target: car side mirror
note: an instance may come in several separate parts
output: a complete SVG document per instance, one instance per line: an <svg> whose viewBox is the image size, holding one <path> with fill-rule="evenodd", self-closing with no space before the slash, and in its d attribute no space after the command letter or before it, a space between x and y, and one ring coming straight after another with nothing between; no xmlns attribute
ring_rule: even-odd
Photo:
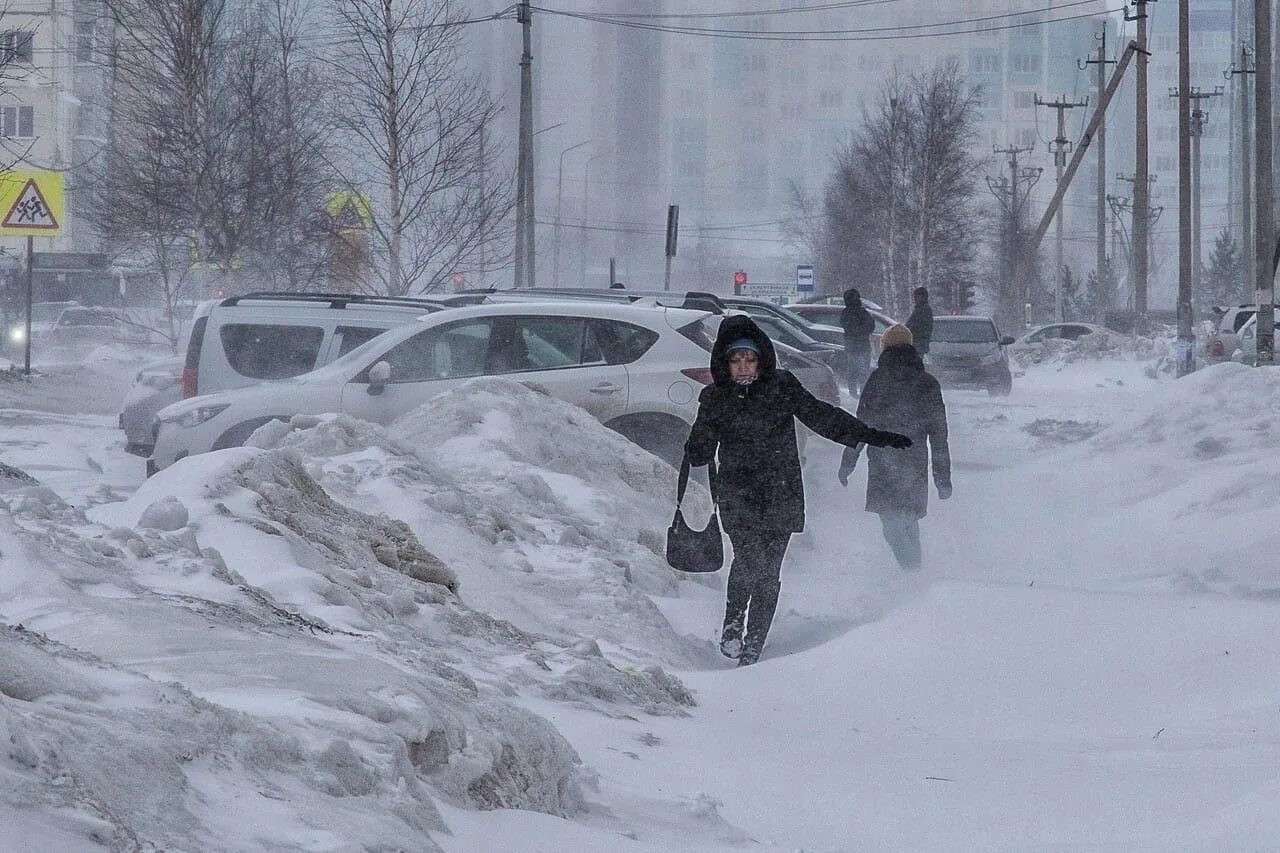
<svg viewBox="0 0 1280 853"><path fill-rule="evenodd" d="M369 371L369 378L368 393L371 395L379 395L383 393L391 377L391 367L387 361L379 361L372 366Z"/></svg>
<svg viewBox="0 0 1280 853"><path fill-rule="evenodd" d="M1011 345L1015 343L1015 338L1008 336L1004 336L1000 341L1000 346L1007 346Z"/></svg>

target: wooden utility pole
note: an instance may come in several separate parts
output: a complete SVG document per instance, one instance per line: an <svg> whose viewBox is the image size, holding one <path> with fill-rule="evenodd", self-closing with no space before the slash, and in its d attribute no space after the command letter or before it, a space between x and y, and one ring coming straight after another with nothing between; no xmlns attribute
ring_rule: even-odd
<svg viewBox="0 0 1280 853"><path fill-rule="evenodd" d="M1250 105L1249 76L1255 73L1250 66L1249 58L1253 54L1243 40L1240 45L1240 55L1239 66L1235 65L1225 74L1229 77L1234 76L1238 96L1239 126L1240 186L1238 203L1241 219L1241 251L1246 267L1246 281L1249 288L1255 288L1257 280L1254 248L1251 160L1251 139L1252 123Z"/></svg>
<svg viewBox="0 0 1280 853"><path fill-rule="evenodd" d="M1053 101L1044 101L1037 95L1034 102L1038 106L1045 106L1057 110L1057 135L1050 145L1055 161L1057 185L1061 188L1068 153L1071 149L1071 141L1065 136L1065 112L1070 109L1088 106L1089 101L1066 101L1063 97ZM1065 266L1063 252L1064 205L1059 205L1056 215L1055 269L1054 273L1055 291L1055 322L1064 322L1063 279Z"/></svg>
<svg viewBox="0 0 1280 853"><path fill-rule="evenodd" d="M1189 0L1178 0L1179 85L1175 94L1178 100L1179 154L1179 267L1177 313L1178 342L1176 348L1176 370L1179 377L1190 374L1194 368L1191 305L1193 284L1192 259L1192 184L1191 142L1190 29Z"/></svg>
<svg viewBox="0 0 1280 853"><path fill-rule="evenodd" d="M1258 366L1274 366L1274 271L1272 265L1275 235L1273 187L1272 96L1272 19L1271 0L1254 0L1255 64L1255 148L1256 154L1255 187L1256 213L1255 242L1256 283L1258 311L1256 327Z"/></svg>
<svg viewBox="0 0 1280 853"><path fill-rule="evenodd" d="M523 50L520 62L520 98L517 158L517 185L514 272L514 287L519 288L535 286L534 211L533 107L532 99L532 13L529 0L520 0L517 9L517 21L522 27Z"/></svg>
<svg viewBox="0 0 1280 853"><path fill-rule="evenodd" d="M1155 0L1135 0L1136 13L1131 17L1126 12L1126 20L1136 20L1137 26L1136 46L1137 58L1136 125L1135 171L1136 175L1132 235L1133 250L1135 323L1139 332L1145 332L1147 326L1149 261L1148 216L1150 205L1148 190L1149 162L1148 137L1148 62L1150 54L1147 48L1147 6Z"/></svg>
<svg viewBox="0 0 1280 853"><path fill-rule="evenodd" d="M1106 175L1107 171L1106 156L1106 122L1105 115L1098 128L1097 137L1098 155L1096 197L1096 248L1095 273L1101 285L1107 267L1106 234L1107 208ZM1089 65L1097 65L1097 95L1100 103L1107 84L1106 66L1116 61L1106 59L1107 24L1103 23L1102 31L1094 37L1098 42L1097 57L1078 64L1082 71ZM1095 320L1101 324L1110 305L1101 304L1095 307L1097 314Z"/></svg>

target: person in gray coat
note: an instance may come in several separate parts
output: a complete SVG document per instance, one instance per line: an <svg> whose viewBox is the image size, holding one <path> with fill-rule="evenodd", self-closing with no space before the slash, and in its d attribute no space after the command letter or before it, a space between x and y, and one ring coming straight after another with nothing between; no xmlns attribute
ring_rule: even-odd
<svg viewBox="0 0 1280 853"><path fill-rule="evenodd" d="M922 561L919 522L927 513L931 453L933 477L939 499L949 500L952 490L946 411L938 381L925 370L921 357L912 344L911 331L897 324L884 332L880 359L864 388L856 416L869 426L906 435L913 440L912 449L888 455L874 448L870 450L866 510L880 515L884 536L901 567L909 572L920 568ZM838 476L844 487L860 456L862 445L845 450Z"/></svg>

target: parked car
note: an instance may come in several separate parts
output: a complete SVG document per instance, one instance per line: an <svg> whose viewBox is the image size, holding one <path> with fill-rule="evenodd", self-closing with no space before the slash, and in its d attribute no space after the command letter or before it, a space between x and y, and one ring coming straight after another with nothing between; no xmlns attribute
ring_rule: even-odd
<svg viewBox="0 0 1280 853"><path fill-rule="evenodd" d="M1208 362L1218 362L1230 359L1239 347L1238 334L1245 324L1256 315L1258 305L1240 305L1229 307L1216 307L1211 310L1218 319L1216 331L1206 343L1205 357Z"/></svg>
<svg viewBox="0 0 1280 853"><path fill-rule="evenodd" d="M840 319L844 306L842 301L838 303L804 303L787 305L786 309L813 322L836 328L843 335ZM897 322L877 305L864 299L863 304L875 322L875 328L871 336L873 354L879 352L881 336L885 329Z"/></svg>
<svg viewBox="0 0 1280 853"><path fill-rule="evenodd" d="M180 392L183 398L299 376L331 362L391 328L445 307L435 300L339 294L254 293L201 303L196 309L187 346Z"/></svg>
<svg viewBox="0 0 1280 853"><path fill-rule="evenodd" d="M1231 356L1232 360L1241 362L1248 365L1255 365L1257 360L1257 318L1256 313L1250 317L1238 331L1236 335L1237 348Z"/></svg>
<svg viewBox="0 0 1280 853"><path fill-rule="evenodd" d="M173 357L146 365L137 374L134 382L123 403L119 418L119 428L125 432L125 451L131 454L145 457L150 455L153 446L152 427L156 414L163 408L181 399L181 383L184 357Z"/></svg>
<svg viewBox="0 0 1280 853"><path fill-rule="evenodd" d="M735 295L720 297L727 306L744 311L757 320L763 317L771 317L788 326L798 329L814 340L843 348L843 332L838 321L834 324L826 324L815 321L793 311L790 306L781 306L765 299Z"/></svg>
<svg viewBox="0 0 1280 853"><path fill-rule="evenodd" d="M31 330L33 337L45 337L64 309L79 306L77 301L34 302L31 309ZM11 355L21 355L25 352L26 330L26 318L20 313L10 325L5 340L5 350Z"/></svg>
<svg viewBox="0 0 1280 853"><path fill-rule="evenodd" d="M1067 340L1074 341L1092 335L1099 335L1110 345L1118 347L1126 341L1125 336L1099 325L1087 323L1071 322L1043 325L1035 328L1010 345L1009 349L1015 351L1024 350L1051 340Z"/></svg>
<svg viewBox="0 0 1280 853"><path fill-rule="evenodd" d="M930 352L926 358L929 370L943 385L986 388L990 394L1004 396L1011 392L1012 376L1005 348L1015 342L1012 337L1002 336L992 317L939 315L935 317Z"/></svg>
<svg viewBox="0 0 1280 853"><path fill-rule="evenodd" d="M472 377L497 374L538 384L557 397L580 406L609 427L671 463L677 463L696 411L700 387L711 382L708 353L715 331L714 316L702 311L606 301L579 300L552 302L513 302L459 307L420 316L412 323L390 330L319 369L293 379L183 400L160 411L155 449L147 464L149 474L189 455L241 445L256 429L271 421L303 413L340 412L384 424Z"/></svg>

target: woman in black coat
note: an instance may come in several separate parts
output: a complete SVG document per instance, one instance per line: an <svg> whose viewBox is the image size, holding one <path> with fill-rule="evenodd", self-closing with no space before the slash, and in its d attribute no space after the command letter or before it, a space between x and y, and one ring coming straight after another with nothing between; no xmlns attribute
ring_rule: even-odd
<svg viewBox="0 0 1280 853"><path fill-rule="evenodd" d="M930 459L932 453L932 471L939 498L946 501L952 492L946 411L938 381L925 370L921 357L912 344L912 334L905 326L897 325L887 329L882 338L882 355L865 385L857 415L869 425L902 433L913 439L912 449L905 453L887 453L874 449L870 451L866 510L880 515L885 538L902 568L909 571L919 569L922 559L918 521L927 514ZM839 472L840 483L845 486L860 454L861 446L846 450Z"/></svg>
<svg viewBox="0 0 1280 853"><path fill-rule="evenodd" d="M844 292L843 297L845 305L839 320L844 333L845 360L848 372L848 386L851 394L859 394L870 371L871 351L871 336L875 328L875 321L863 304L858 290L851 288Z"/></svg>
<svg viewBox="0 0 1280 853"><path fill-rule="evenodd" d="M848 413L813 397L790 372L778 369L772 342L749 317L732 315L722 322L710 357L713 383L701 391L698 414L685 448L692 466L708 465L718 458L715 493L721 520L733 544L734 556L729 576L725 622L721 637L721 651L745 666L758 660L775 611L780 587L779 574L790 536L804 529L805 513L802 475L795 430L796 418L824 437L850 447L863 443L875 446L909 447L911 442L903 436L871 429Z"/></svg>

